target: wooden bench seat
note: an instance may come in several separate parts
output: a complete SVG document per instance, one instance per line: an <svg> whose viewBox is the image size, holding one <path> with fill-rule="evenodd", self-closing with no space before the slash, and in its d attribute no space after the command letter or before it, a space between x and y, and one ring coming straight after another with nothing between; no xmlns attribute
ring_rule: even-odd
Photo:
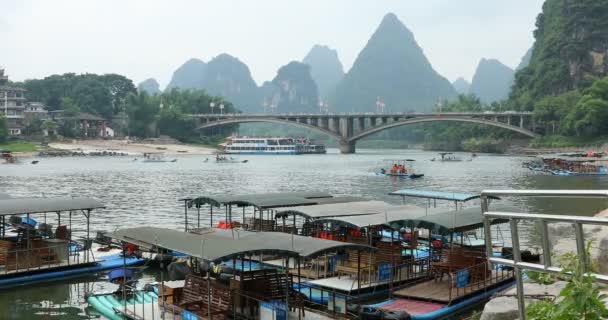
<svg viewBox="0 0 608 320"><path fill-rule="evenodd" d="M218 284L213 281L209 288L207 279L190 274L186 276L184 287L181 294L179 306L185 309L208 317L222 319L226 318L229 314L232 304L232 294L231 290ZM208 304L211 299L211 305ZM208 314L210 309L211 315Z"/></svg>

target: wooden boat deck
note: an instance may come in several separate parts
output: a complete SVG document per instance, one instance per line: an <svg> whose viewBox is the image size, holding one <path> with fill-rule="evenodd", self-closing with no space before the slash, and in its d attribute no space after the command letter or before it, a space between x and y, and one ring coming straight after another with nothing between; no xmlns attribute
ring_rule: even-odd
<svg viewBox="0 0 608 320"><path fill-rule="evenodd" d="M393 296L401 298L409 298L432 301L446 304L456 299L464 297L477 292L483 291L488 288L508 279L499 276L500 272L493 270L491 275L484 285L483 281L471 283L465 287L461 288L450 288L451 282L445 278L441 280L428 280L418 284L395 291Z"/></svg>
<svg viewBox="0 0 608 320"><path fill-rule="evenodd" d="M338 290L349 293L357 290L358 287L357 280L353 278L349 278L348 276L342 276L341 278L335 277L314 280L308 282L308 284L321 287ZM361 281L361 289L367 288L369 287L379 285L375 282L371 283Z"/></svg>

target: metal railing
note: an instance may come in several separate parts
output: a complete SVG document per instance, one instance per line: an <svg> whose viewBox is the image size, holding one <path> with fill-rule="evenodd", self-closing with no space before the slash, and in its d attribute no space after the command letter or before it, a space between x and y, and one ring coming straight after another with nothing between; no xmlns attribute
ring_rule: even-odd
<svg viewBox="0 0 608 320"><path fill-rule="evenodd" d="M517 284L517 296L520 319L525 319L525 310L524 291L522 275L522 270L530 270L551 273L560 273L564 270L551 264L551 248L548 231L548 224L559 222L572 224L574 228L578 256L586 271L588 270L589 262L585 248L585 238L582 225L601 225L608 226L608 218L562 215L529 214L523 213L499 212L493 212L489 210L489 198L499 196L574 198L608 198L608 190L484 190L481 194L481 207L484 219L484 227L486 247L490 264L498 264L513 267ZM541 242L543 258L543 264L526 262L522 261L520 248L518 222L522 220L532 221L540 223ZM492 257L491 238L492 240L491 221L497 219L509 220L513 251L513 260L500 257ZM608 282L608 276L591 273L599 281Z"/></svg>

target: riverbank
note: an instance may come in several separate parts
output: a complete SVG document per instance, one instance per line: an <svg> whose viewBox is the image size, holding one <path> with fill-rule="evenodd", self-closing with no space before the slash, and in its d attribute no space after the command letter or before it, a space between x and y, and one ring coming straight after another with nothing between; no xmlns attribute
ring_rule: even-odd
<svg viewBox="0 0 608 320"><path fill-rule="evenodd" d="M126 153L130 155L140 155L144 153L161 152L170 155L184 154L203 155L209 155L215 153L216 149L211 147L192 145L163 142L136 142L128 140L74 140L71 142L57 142L49 143L49 147L52 149L72 151L82 151L86 153L93 151L112 151L122 153Z"/></svg>

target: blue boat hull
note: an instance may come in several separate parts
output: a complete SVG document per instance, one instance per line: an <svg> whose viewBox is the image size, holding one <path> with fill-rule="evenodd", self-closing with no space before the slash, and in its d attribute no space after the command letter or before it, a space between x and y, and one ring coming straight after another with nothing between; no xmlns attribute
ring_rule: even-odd
<svg viewBox="0 0 608 320"><path fill-rule="evenodd" d="M508 282L473 296L465 299L459 302L429 313L410 315L410 320L426 320L449 319L451 315L464 310L490 297L497 292L502 291L514 285L515 281L508 281ZM392 302L395 300L389 300L369 306L373 307L382 308L382 306Z"/></svg>
<svg viewBox="0 0 608 320"><path fill-rule="evenodd" d="M36 272L23 275L13 275L2 277L0 279L0 289L28 285L34 283L38 284L44 282L67 279L95 273L105 270L118 268L123 266L123 258L118 254L114 254L106 257L101 261L92 264L75 267L69 269L63 268L41 270ZM145 259L135 258L126 258L125 261L127 266L132 266L144 263Z"/></svg>

